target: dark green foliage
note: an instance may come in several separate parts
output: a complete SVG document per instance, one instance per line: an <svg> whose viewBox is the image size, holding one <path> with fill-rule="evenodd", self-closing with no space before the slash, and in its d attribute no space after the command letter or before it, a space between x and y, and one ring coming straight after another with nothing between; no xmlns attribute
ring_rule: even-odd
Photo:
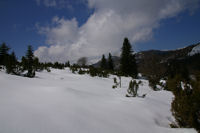
<svg viewBox="0 0 200 133"><path fill-rule="evenodd" d="M0 65L4 65L5 67L6 63L7 59L8 59L9 53L8 53L10 49L5 43L2 43L0 46Z"/></svg>
<svg viewBox="0 0 200 133"><path fill-rule="evenodd" d="M73 66L70 66L70 71L71 69L72 73L76 73L74 72L78 71L78 68Z"/></svg>
<svg viewBox="0 0 200 133"><path fill-rule="evenodd" d="M125 37L124 42L122 48L121 58L120 63L120 69L123 75L126 76L137 77L138 72L137 71L137 67L135 58L135 54L133 54L133 51L130 43L127 37L126 39Z"/></svg>
<svg viewBox="0 0 200 133"><path fill-rule="evenodd" d="M65 63L65 67L70 67L70 61L68 61Z"/></svg>
<svg viewBox="0 0 200 133"><path fill-rule="evenodd" d="M65 65L61 63L57 62L55 62L52 66L53 68L60 69L64 69Z"/></svg>
<svg viewBox="0 0 200 133"><path fill-rule="evenodd" d="M101 64L101 68L103 69L107 69L107 62L105 56L106 55L102 55Z"/></svg>
<svg viewBox="0 0 200 133"><path fill-rule="evenodd" d="M33 62L33 66L36 72L37 71L42 68L40 66L39 59L36 57L34 57Z"/></svg>
<svg viewBox="0 0 200 133"><path fill-rule="evenodd" d="M113 89L118 87L118 85L121 89L121 76L118 76L119 80L118 82L116 77L114 77L113 81L114 79L114 85L112 87Z"/></svg>
<svg viewBox="0 0 200 133"><path fill-rule="evenodd" d="M171 90L175 96L175 97L172 103L171 108L173 114L176 119L177 122L180 127L194 128L198 130L200 132L200 89L200 80L198 79L198 75L196 75L196 80L194 81L188 81L185 79L179 74L178 76L178 74L173 77L174 78L169 78L167 82L167 86L168 90ZM184 89L181 87L184 86Z"/></svg>
<svg viewBox="0 0 200 133"><path fill-rule="evenodd" d="M90 76L94 77L95 76L104 77L108 77L108 73L109 75L108 71L98 68L90 67L88 72L90 75Z"/></svg>
<svg viewBox="0 0 200 133"><path fill-rule="evenodd" d="M184 62L186 61L181 60L183 61L177 60L173 60L171 61L170 62L168 66L167 73L167 74L169 78L173 78L177 75L179 75L183 78L185 79L183 80L189 81L189 73L187 68Z"/></svg>
<svg viewBox="0 0 200 133"><path fill-rule="evenodd" d="M155 92L157 89L156 85L158 85L161 78L161 77L154 75L148 77L149 83L149 85Z"/></svg>
<svg viewBox="0 0 200 133"><path fill-rule="evenodd" d="M79 65L75 64L74 64L70 66L70 72L71 70L73 74L74 73L78 72L79 69L80 71L81 67ZM81 71L82 71L83 70L81 70Z"/></svg>
<svg viewBox="0 0 200 133"><path fill-rule="evenodd" d="M6 72L10 74L10 73L15 74L19 73L18 72L17 67L18 63L14 52L13 52L10 54L8 53L10 49L4 42L0 47L0 65L2 65L6 67Z"/></svg>
<svg viewBox="0 0 200 133"><path fill-rule="evenodd" d="M113 78L114 82L114 85L111 87L114 89L118 87L119 83L117 82L117 78L115 77Z"/></svg>
<svg viewBox="0 0 200 133"><path fill-rule="evenodd" d="M29 45L25 56L22 57L21 62L18 62L16 58L15 53L13 52L10 54L8 53L10 48L4 43L1 45L0 46L0 67L2 68L6 67L6 72L9 73L17 75L21 75L23 71L28 71L24 76L30 77L34 77L35 75L35 71L41 71L45 69L50 72L50 67L59 69L63 69L65 66L70 66L70 64L68 61L66 64L58 63L59 62L54 63L48 62L50 63L40 63L38 58L34 56L32 47Z"/></svg>
<svg viewBox="0 0 200 133"><path fill-rule="evenodd" d="M22 56L21 61L21 63L20 63L22 67L23 71L27 69L28 68L27 65L28 65L27 60L24 56Z"/></svg>
<svg viewBox="0 0 200 133"><path fill-rule="evenodd" d="M137 92L139 87L139 84L137 84L136 80L131 80L129 83L129 87L127 91L129 95L126 96L130 96L134 97L138 96Z"/></svg>
<svg viewBox="0 0 200 133"><path fill-rule="evenodd" d="M34 57L33 50L31 45L29 45L28 48L26 55L27 67L26 65L28 72L25 76L29 77L30 78L34 77L35 76L34 61Z"/></svg>
<svg viewBox="0 0 200 133"><path fill-rule="evenodd" d="M110 70L114 70L114 67L111 53L109 53L108 62L108 69Z"/></svg>
<svg viewBox="0 0 200 133"><path fill-rule="evenodd" d="M173 114L176 120L178 125L173 124L173 126L183 127L190 128L194 128L198 130L200 133L200 86L199 71L200 67L198 67L200 63L199 62L200 57L198 54L193 56L184 58L184 59L175 60L171 60L168 66L167 73L168 78L167 82L166 89L172 91L175 96L175 97L171 105L172 114ZM195 74L195 78L191 79L189 75L194 75L192 76L193 78ZM183 88L184 85L184 90Z"/></svg>
<svg viewBox="0 0 200 133"><path fill-rule="evenodd" d="M70 66L70 71L71 69L72 73L84 74L88 74L93 77L95 76L102 77L108 77L109 72L106 70L99 68L95 68L92 66L90 66L84 69L79 66L80 65L75 64Z"/></svg>
<svg viewBox="0 0 200 133"><path fill-rule="evenodd" d="M82 75L86 73L86 71L85 71L80 68L78 72L78 74L81 74Z"/></svg>
<svg viewBox="0 0 200 133"><path fill-rule="evenodd" d="M17 63L18 65L17 59L14 52L12 52L11 55L7 56L7 57L6 61L7 59L6 64L6 71L7 73L18 74L17 67Z"/></svg>

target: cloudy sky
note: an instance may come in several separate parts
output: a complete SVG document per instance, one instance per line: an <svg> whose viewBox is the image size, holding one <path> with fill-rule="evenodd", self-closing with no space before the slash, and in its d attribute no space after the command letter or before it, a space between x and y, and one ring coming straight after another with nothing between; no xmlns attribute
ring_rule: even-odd
<svg viewBox="0 0 200 133"><path fill-rule="evenodd" d="M20 58L25 52L28 44L30 44L34 47L35 55L39 57L41 61L55 61L66 62L67 60L74 61L81 57L87 57L94 58L110 52L114 55L119 55L120 50L123 42L124 37L128 37L135 51L138 51L152 49L158 49L165 50L179 48L195 43L200 42L200 17L199 0L0 0L0 15L1 19L0 24L0 41L5 42L14 50Z"/></svg>

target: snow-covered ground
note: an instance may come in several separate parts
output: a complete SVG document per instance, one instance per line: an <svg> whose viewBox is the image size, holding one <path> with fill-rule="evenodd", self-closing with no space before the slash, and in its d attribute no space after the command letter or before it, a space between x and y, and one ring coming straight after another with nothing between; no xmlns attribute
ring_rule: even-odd
<svg viewBox="0 0 200 133"><path fill-rule="evenodd" d="M112 89L113 81L113 76L107 78L91 77L87 75L80 75L72 74L68 69L64 70L60 70L52 69L51 73L45 72L37 73L37 77L32 79L5 74L4 72L0 72L0 133L196 133L195 129L173 129L168 126L174 120L170 111L170 105L173 97L172 93L165 91L152 91L148 86L148 81L142 80L144 84L140 86L139 94L141 95L147 93L146 98L129 98L125 97L126 92L130 78L122 78L122 88Z"/></svg>

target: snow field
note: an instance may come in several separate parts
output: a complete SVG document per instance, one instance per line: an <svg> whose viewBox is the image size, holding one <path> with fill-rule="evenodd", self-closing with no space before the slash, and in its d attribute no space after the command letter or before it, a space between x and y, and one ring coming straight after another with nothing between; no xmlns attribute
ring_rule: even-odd
<svg viewBox="0 0 200 133"><path fill-rule="evenodd" d="M148 81L142 80L143 84L139 88L139 94L141 95L147 93L146 98L129 98L125 97L130 78L122 77L122 88L111 89L114 84L112 75L110 78L91 77L88 75L82 75L72 74L69 69L61 70L52 69L50 73L44 72L35 73L37 77L32 79L28 78L5 74L4 72L0 72L0 133L196 133L195 129L173 129L168 126L174 119L171 114L170 108L173 97L172 93L167 91L152 91L148 85Z"/></svg>

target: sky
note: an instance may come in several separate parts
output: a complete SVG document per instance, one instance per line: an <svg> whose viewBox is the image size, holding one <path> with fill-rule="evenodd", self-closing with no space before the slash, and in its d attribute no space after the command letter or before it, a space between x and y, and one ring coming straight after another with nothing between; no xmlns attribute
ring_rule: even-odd
<svg viewBox="0 0 200 133"><path fill-rule="evenodd" d="M135 52L152 49L165 50L181 48L191 44L194 44L200 42L200 15L199 0L0 0L0 15L1 19L0 24L0 43L4 42L15 51L16 55L20 58L25 54L28 45L32 45L34 49L34 53L42 62L53 61L65 62L69 60L73 62L82 57L87 57L92 60L110 52L114 55L120 55L120 51L122 46L124 37L128 37Z"/></svg>

